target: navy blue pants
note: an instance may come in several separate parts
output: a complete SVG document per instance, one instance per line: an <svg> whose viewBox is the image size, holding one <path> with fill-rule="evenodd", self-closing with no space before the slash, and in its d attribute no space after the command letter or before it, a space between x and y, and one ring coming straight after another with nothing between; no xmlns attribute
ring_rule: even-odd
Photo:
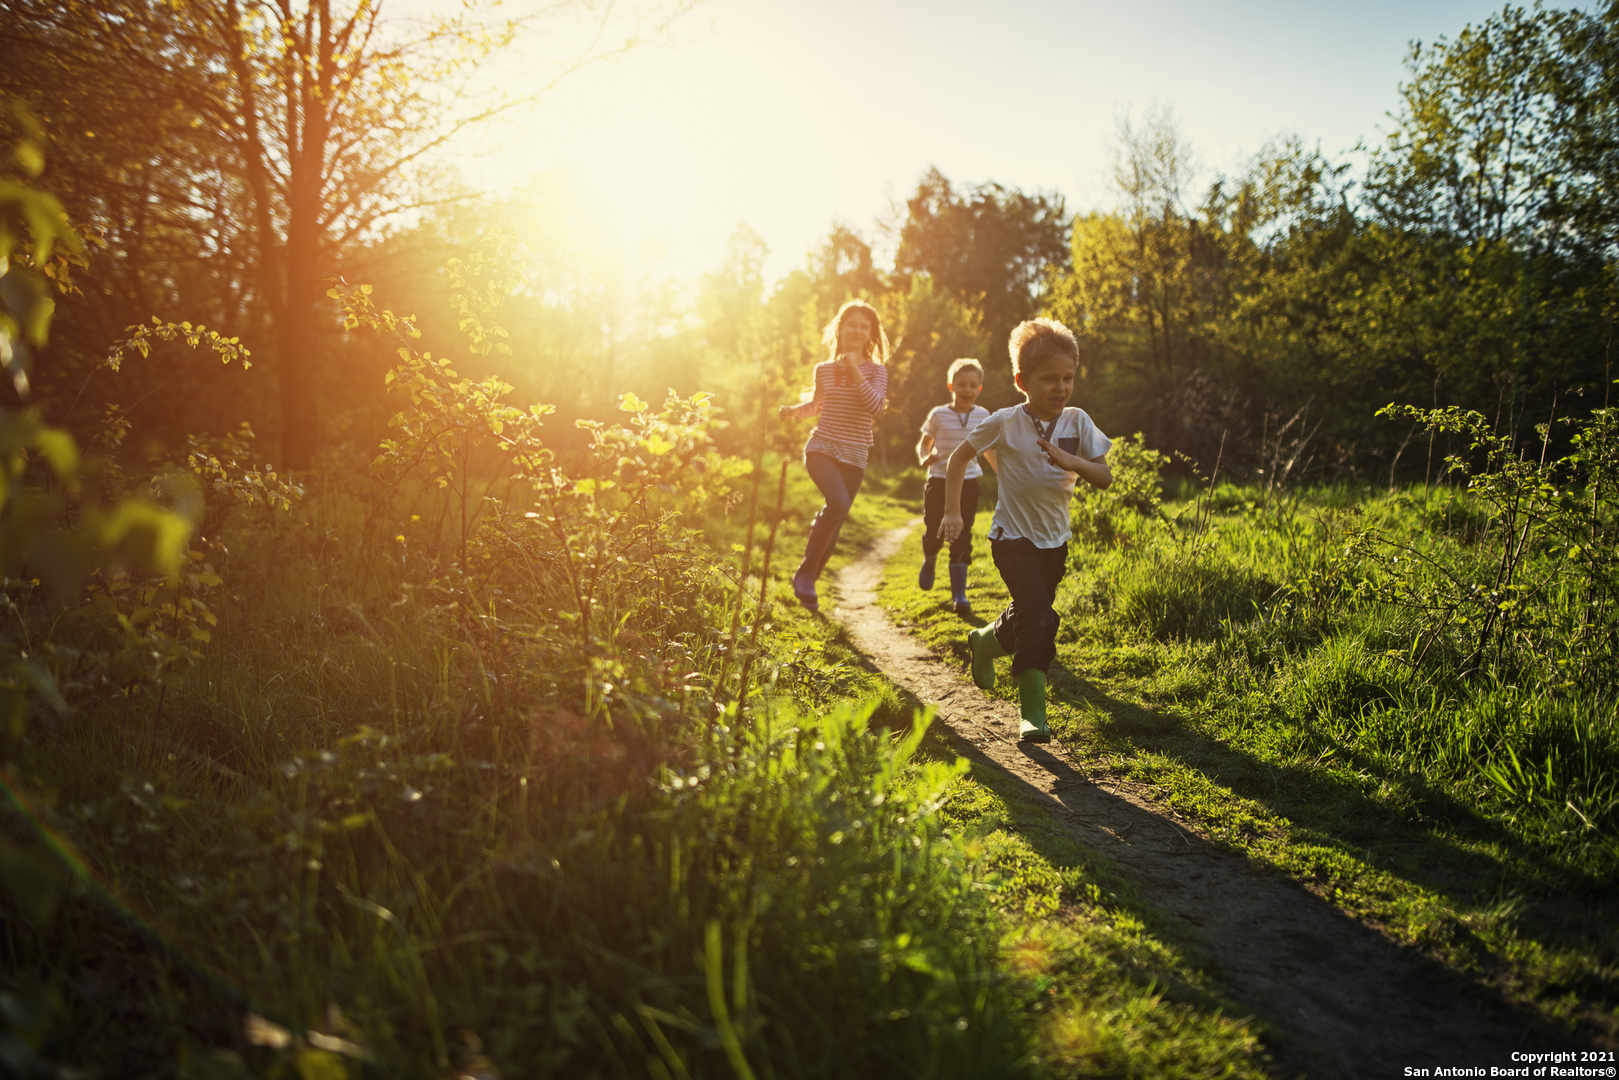
<svg viewBox="0 0 1619 1080"><path fill-rule="evenodd" d="M804 596L815 596L815 584L830 558L842 525L848 516L862 483L864 469L840 461L824 453L810 452L805 455L806 469L826 501L811 525L803 559L792 580L795 593Z"/></svg>
<svg viewBox="0 0 1619 1080"><path fill-rule="evenodd" d="M1048 670L1056 655L1055 641L1061 618L1053 607L1058 585L1065 574L1067 545L1046 549L1038 548L1028 539L990 540L992 559L1013 599L993 624L993 631L999 644L1013 658L1012 673L1014 677L1028 669Z"/></svg>

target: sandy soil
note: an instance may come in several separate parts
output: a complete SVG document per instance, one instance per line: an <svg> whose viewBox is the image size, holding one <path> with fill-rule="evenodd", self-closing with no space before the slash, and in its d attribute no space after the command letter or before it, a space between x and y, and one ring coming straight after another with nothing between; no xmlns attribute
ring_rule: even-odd
<svg viewBox="0 0 1619 1080"><path fill-rule="evenodd" d="M934 704L959 753L977 763L1004 771L1049 809L1054 825L1111 860L1137 887L1141 898L1184 928L1236 1003L1267 1024L1279 1076L1379 1078L1445 1073L1406 1073L1406 1068L1513 1067L1512 1052L1577 1049L1571 1041L1551 1042L1528 1015L1511 1007L1488 988L1464 982L1441 966L1342 913L1296 883L1217 847L1154 802L1152 788L1087 775L1087 763L1054 742L1045 747L1018 743L1016 708L979 692L962 670L895 626L875 601L883 566L914 524L887 533L835 577L832 617L844 623L857 646L877 668L924 703Z"/></svg>

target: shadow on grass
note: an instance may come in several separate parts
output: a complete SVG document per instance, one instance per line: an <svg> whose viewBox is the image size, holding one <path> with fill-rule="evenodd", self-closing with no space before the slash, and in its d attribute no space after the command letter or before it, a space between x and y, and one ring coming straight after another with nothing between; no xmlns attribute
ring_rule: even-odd
<svg viewBox="0 0 1619 1080"><path fill-rule="evenodd" d="M1001 768L988 755L941 724L934 750L965 757L975 779L1001 796L1013 818L1008 824L1046 860L1058 868L1084 867L1092 879L1121 880L1140 892L1139 905L1127 890L1118 906L1134 910L1158 936L1205 954L1236 1005L1263 1021L1280 1075L1343 1076L1397 1075L1399 1064L1428 1057L1450 1064L1484 1067L1506 1063L1512 1050L1569 1048L1569 1035L1551 1031L1531 1009L1513 1004L1492 988L1468 981L1437 960L1403 947L1292 882L1107 790L1044 746L1018 743L1018 750L1050 778L1053 794ZM1188 886L1207 873L1217 901L1205 909ZM1048 816L1054 810L1067 820L1060 824Z"/></svg>
<svg viewBox="0 0 1619 1080"><path fill-rule="evenodd" d="M1519 906L1512 924L1520 934L1544 945L1581 948L1595 955L1614 949L1612 928L1619 913L1612 901L1616 879L1565 865L1455 798L1410 777L1397 774L1333 740L1330 749L1354 771L1404 790L1426 820L1410 822L1348 782L1310 767L1267 762L1195 731L1181 715L1117 699L1059 663L1054 665L1052 684L1057 693L1096 709L1105 719L1093 721L1097 732L1174 761L1308 831L1310 841L1365 861L1382 871L1440 895L1462 910L1514 900ZM1467 845L1490 844L1505 855L1501 858Z"/></svg>
<svg viewBox="0 0 1619 1080"><path fill-rule="evenodd" d="M1502 976L1510 983L1514 964L1530 965L1546 1018L1575 1011L1611 1038L1619 990L1612 976L1619 945L1616 875L1574 867L1556 854L1512 834L1503 824L1416 778L1394 772L1335 743L1328 750L1344 763L1343 776L1325 773L1318 761L1272 762L1198 731L1187 714L1124 701L1058 662L1051 671L1053 701L1081 704L1090 714L1081 721L1102 744L1112 742L1125 757L1158 754L1178 773L1221 787L1254 808L1285 818L1293 826L1276 859L1259 852L1255 860L1270 862L1281 876L1311 881L1311 870L1336 877L1351 911L1356 887L1384 889L1402 881L1453 907L1461 918L1434 920L1421 911L1419 895L1393 901L1367 891L1370 910L1395 923L1409 910L1416 926L1437 931L1429 942L1487 978ZM903 585L890 571L884 605L923 630L940 651L960 662L965 658L964 634L948 628L944 608ZM1516 932L1523 944L1486 940L1468 924L1473 910ZM1024 753L1048 769L1058 787L1085 779L1046 752L1030 748ZM987 758L963 742L955 750L1032 798L1050 797L999 771ZM1314 901L1360 935L1369 934L1396 955L1411 955L1345 913L1336 902ZM1438 960L1424 960L1421 978L1461 984L1453 969ZM1141 811L1131 828L1164 832L1175 828L1161 816ZM1186 837L1188 851L1231 853L1237 845ZM1528 1013L1505 1004L1501 993L1464 984L1517 1017L1521 1032ZM1356 865L1374 869L1364 886L1353 879ZM982 614L960 620L962 630L988 622ZM1066 808L1075 813L1074 793L1058 792ZM1108 833L1098 839L1102 850L1119 839ZM987 598L997 597L997 583L985 582ZM1312 732L1324 746L1331 742L1322 732ZM1351 871L1340 879L1335 864Z"/></svg>

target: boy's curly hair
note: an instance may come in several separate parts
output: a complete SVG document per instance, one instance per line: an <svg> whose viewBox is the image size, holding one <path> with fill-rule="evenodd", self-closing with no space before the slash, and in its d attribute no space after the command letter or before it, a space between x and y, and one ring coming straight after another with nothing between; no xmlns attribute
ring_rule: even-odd
<svg viewBox="0 0 1619 1080"><path fill-rule="evenodd" d="M1057 355L1078 360L1077 338L1070 329L1057 320L1042 317L1022 322L1012 331L1009 340L1009 349L1014 375L1020 374Z"/></svg>

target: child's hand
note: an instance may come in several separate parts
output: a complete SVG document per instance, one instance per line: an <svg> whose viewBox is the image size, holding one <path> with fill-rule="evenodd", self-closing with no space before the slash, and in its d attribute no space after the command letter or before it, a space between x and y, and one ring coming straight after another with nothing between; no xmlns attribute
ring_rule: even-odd
<svg viewBox="0 0 1619 1080"><path fill-rule="evenodd" d="M932 451L921 457L919 461L921 467L927 467L943 459L943 455L936 451Z"/></svg>
<svg viewBox="0 0 1619 1080"><path fill-rule="evenodd" d="M953 541L962 533L963 521L960 514L945 512L941 519L937 534L940 539L947 542Z"/></svg>
<svg viewBox="0 0 1619 1080"><path fill-rule="evenodd" d="M788 418L791 414L790 410L794 407L790 405L780 405L777 410L778 418Z"/></svg>
<svg viewBox="0 0 1619 1080"><path fill-rule="evenodd" d="M1037 439L1038 446L1046 452L1050 461L1058 467L1070 472L1080 472L1080 466L1084 459L1063 450L1058 446L1043 439Z"/></svg>

